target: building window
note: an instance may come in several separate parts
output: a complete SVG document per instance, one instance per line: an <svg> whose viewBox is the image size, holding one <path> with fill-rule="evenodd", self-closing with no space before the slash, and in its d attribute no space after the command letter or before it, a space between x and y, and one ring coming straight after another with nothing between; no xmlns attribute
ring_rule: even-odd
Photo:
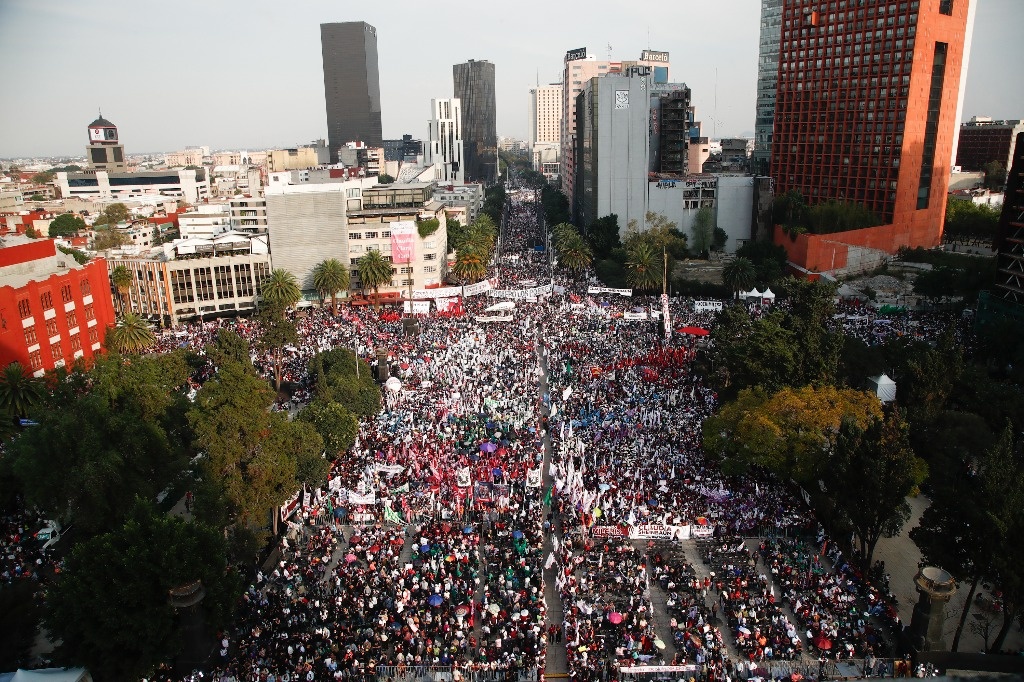
<svg viewBox="0 0 1024 682"><path fill-rule="evenodd" d="M87 279L81 279L80 285L81 293L85 296L91 294L91 282Z"/></svg>
<svg viewBox="0 0 1024 682"><path fill-rule="evenodd" d="M53 361L58 361L63 359L63 352L58 341L58 343L51 344L50 348Z"/></svg>
<svg viewBox="0 0 1024 682"><path fill-rule="evenodd" d="M952 16L953 0L940 0L939 5L939 13L945 15Z"/></svg>
<svg viewBox="0 0 1024 682"><path fill-rule="evenodd" d="M38 341L34 325L24 329L24 333L26 344L26 346L30 346L35 345Z"/></svg>
<svg viewBox="0 0 1024 682"><path fill-rule="evenodd" d="M425 266L423 270L426 273L433 273L437 271L437 266Z"/></svg>
<svg viewBox="0 0 1024 682"><path fill-rule="evenodd" d="M71 336L70 341L72 351L78 351L82 350L81 344L80 335L76 334L76 335Z"/></svg>
<svg viewBox="0 0 1024 682"><path fill-rule="evenodd" d="M65 303L71 302L73 300L72 296L71 287L69 284L61 285L61 293L62 301Z"/></svg>
<svg viewBox="0 0 1024 682"><path fill-rule="evenodd" d="M76 312L73 310L68 311L66 315L68 328L73 328L78 326Z"/></svg>
<svg viewBox="0 0 1024 682"><path fill-rule="evenodd" d="M436 260L438 254L434 253L426 253L423 257L425 261L431 261Z"/></svg>
<svg viewBox="0 0 1024 682"><path fill-rule="evenodd" d="M30 352L29 357L30 365L33 370L38 370L42 368L41 352L37 350Z"/></svg>
<svg viewBox="0 0 1024 682"><path fill-rule="evenodd" d="M391 231L382 231L381 233L381 237L384 238L390 238L391 236Z"/></svg>
<svg viewBox="0 0 1024 682"><path fill-rule="evenodd" d="M84 307L84 314L86 320L90 320L95 319L94 309L92 304L89 304Z"/></svg>
<svg viewBox="0 0 1024 682"><path fill-rule="evenodd" d="M18 301L18 308L21 319L27 318L31 316L30 304L27 298L25 298Z"/></svg>
<svg viewBox="0 0 1024 682"><path fill-rule="evenodd" d="M351 232L353 233L349 233L349 239L351 240L355 240L362 239L362 233L358 232Z"/></svg>
<svg viewBox="0 0 1024 682"><path fill-rule="evenodd" d="M52 297L50 292L45 292L40 297L41 304L44 310L51 309L53 308L53 304Z"/></svg>
<svg viewBox="0 0 1024 682"><path fill-rule="evenodd" d="M377 239L378 237L378 233L376 232L366 232L365 234L365 238L368 239Z"/></svg>
<svg viewBox="0 0 1024 682"><path fill-rule="evenodd" d="M88 333L90 343L94 343L98 342L99 337L98 336L98 330L95 328L91 328Z"/></svg>
<svg viewBox="0 0 1024 682"><path fill-rule="evenodd" d="M250 265L248 263L244 264L238 264L234 265L234 275L236 292L239 297L251 297L253 294L253 290Z"/></svg>
<svg viewBox="0 0 1024 682"><path fill-rule="evenodd" d="M46 320L46 328L48 337L52 338L59 335L59 331L57 327L55 319Z"/></svg>

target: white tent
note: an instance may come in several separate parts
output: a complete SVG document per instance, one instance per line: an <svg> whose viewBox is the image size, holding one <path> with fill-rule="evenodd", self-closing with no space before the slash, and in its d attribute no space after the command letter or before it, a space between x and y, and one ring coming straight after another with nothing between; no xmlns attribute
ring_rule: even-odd
<svg viewBox="0 0 1024 682"><path fill-rule="evenodd" d="M760 295L764 299L774 300L777 296L769 289L771 288L766 288L764 292Z"/></svg>
<svg viewBox="0 0 1024 682"><path fill-rule="evenodd" d="M89 672L83 668L49 668L34 670L17 670L10 679L13 682L92 682L92 678Z"/></svg>
<svg viewBox="0 0 1024 682"><path fill-rule="evenodd" d="M889 377L884 373L876 377L868 377L868 390L874 392L877 397L884 403L895 401L897 384Z"/></svg>
<svg viewBox="0 0 1024 682"><path fill-rule="evenodd" d="M745 293L745 298L761 298L762 294L755 288Z"/></svg>

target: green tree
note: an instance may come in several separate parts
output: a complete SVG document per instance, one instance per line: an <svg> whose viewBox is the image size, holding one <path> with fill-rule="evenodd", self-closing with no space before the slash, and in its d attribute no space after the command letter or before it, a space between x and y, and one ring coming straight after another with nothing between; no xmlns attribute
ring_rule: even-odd
<svg viewBox="0 0 1024 682"><path fill-rule="evenodd" d="M34 581L22 579L0 588L0 613L5 614L0 620L0 669L9 670L28 669L41 615L40 603L36 594L37 585Z"/></svg>
<svg viewBox="0 0 1024 682"><path fill-rule="evenodd" d="M89 256L79 249L71 248L58 245L58 250L67 255L70 255L78 264L83 265L90 260Z"/></svg>
<svg viewBox="0 0 1024 682"><path fill-rule="evenodd" d="M94 225L101 225L114 226L120 223L130 221L131 217L131 212L124 203L117 202L111 204L106 207L94 223Z"/></svg>
<svg viewBox="0 0 1024 682"><path fill-rule="evenodd" d="M500 182L486 188L483 206L481 210L483 214L488 216L496 226L501 223L506 197L506 192L503 183Z"/></svg>
<svg viewBox="0 0 1024 682"><path fill-rule="evenodd" d="M301 299L301 292L295 275L288 271L279 268L273 270L267 278L263 280L260 286L260 293L264 302L280 311L283 316L287 308L295 305Z"/></svg>
<svg viewBox="0 0 1024 682"><path fill-rule="evenodd" d="M18 362L13 362L6 366L0 378L0 409L5 410L15 417L25 418L29 410L41 400L44 389L42 383L31 374L29 370Z"/></svg>
<svg viewBox="0 0 1024 682"><path fill-rule="evenodd" d="M542 189L541 194L541 201L545 215L545 222L549 225L554 225L566 222L572 222L572 215L570 210L568 198L559 190L549 185L545 184Z"/></svg>
<svg viewBox="0 0 1024 682"><path fill-rule="evenodd" d="M487 255L482 247L471 245L464 245L462 249L458 251L453 269L453 273L456 277L465 282L476 282L486 277Z"/></svg>
<svg viewBox="0 0 1024 682"><path fill-rule="evenodd" d="M312 275L313 285L321 295L321 299L331 297L332 315L337 315L337 297L338 291L348 291L350 277L348 268L335 258L330 258L321 262L314 267Z"/></svg>
<svg viewBox="0 0 1024 682"><path fill-rule="evenodd" d="M249 342L234 331L228 328L220 328L213 343L206 347L206 354L216 367L229 362L235 362L250 369L255 372L251 359Z"/></svg>
<svg viewBox="0 0 1024 682"><path fill-rule="evenodd" d="M728 233L720 227L715 226L712 239L711 251L720 252L724 250L729 238Z"/></svg>
<svg viewBox="0 0 1024 682"><path fill-rule="evenodd" d="M317 399L310 403L298 413L295 420L312 424L323 439L326 452L329 458L333 460L341 456L353 446L358 432L359 424L357 419L346 407L339 403Z"/></svg>
<svg viewBox="0 0 1024 682"><path fill-rule="evenodd" d="M793 334L782 325L783 317L780 312L773 312L756 321L752 320L744 307L739 305L732 305L724 308L711 334L712 343L705 354L710 363L709 373L714 384L724 396L735 396L742 388L759 387L773 393L792 383L797 363L795 356Z"/></svg>
<svg viewBox="0 0 1024 682"><path fill-rule="evenodd" d="M627 280L633 288L643 291L655 290L661 282L664 271L664 260L661 254L655 252L653 246L646 242L638 242L628 252L628 258L625 263Z"/></svg>
<svg viewBox="0 0 1024 682"><path fill-rule="evenodd" d="M436 233L440 226L440 221L436 217L423 220L417 220L416 222L418 235L421 239L425 239Z"/></svg>
<svg viewBox="0 0 1024 682"><path fill-rule="evenodd" d="M133 281L133 276L131 271L123 264L117 264L111 271L109 275L110 282L118 294L119 306L123 313L126 308L126 299Z"/></svg>
<svg viewBox="0 0 1024 682"><path fill-rule="evenodd" d="M86 225L83 219L72 213L66 213L58 216L50 223L49 230L49 237L64 238L73 236L86 229Z"/></svg>
<svg viewBox="0 0 1024 682"><path fill-rule="evenodd" d="M140 354L155 343L156 339L151 329L151 325L144 319L135 313L127 312L121 318L114 327L110 328L107 333L106 344L107 348L124 355L135 355Z"/></svg>
<svg viewBox="0 0 1024 682"><path fill-rule="evenodd" d="M609 257L613 249L619 248L622 244L619 232L618 218L616 214L610 214L594 221L587 228L587 238L593 251L594 257L604 259Z"/></svg>
<svg viewBox="0 0 1024 682"><path fill-rule="evenodd" d="M1004 163L997 160L986 163L983 167L985 178L984 183L986 188L993 191L1002 191L1006 183L1007 175L1007 169Z"/></svg>
<svg viewBox="0 0 1024 682"><path fill-rule="evenodd" d="M734 296L738 298L740 292L752 289L755 283L756 271L752 262L746 258L738 257L724 266L722 274L723 280L725 284L730 290L734 292Z"/></svg>
<svg viewBox="0 0 1024 682"><path fill-rule="evenodd" d="M803 195L798 190L790 190L783 194L775 197L772 204L772 219L773 225L779 225L792 237L806 230L804 226L804 215L807 208Z"/></svg>
<svg viewBox="0 0 1024 682"><path fill-rule="evenodd" d="M43 185L48 184L54 180L55 173L51 171L45 171L34 174L31 180L34 185Z"/></svg>
<svg viewBox="0 0 1024 682"><path fill-rule="evenodd" d="M218 368L217 375L200 389L188 417L197 445L207 454L202 463L204 475L217 485L227 505L229 519L240 528L259 528L264 526L269 512L279 506L298 489L296 457L288 438L281 437L274 431L289 423L285 414L269 411L275 394L264 381L237 363L229 363Z"/></svg>
<svg viewBox="0 0 1024 682"><path fill-rule="evenodd" d="M723 472L732 473L744 472L753 466L763 467L786 479L792 478L802 485L817 481L831 462L830 456L843 420L849 418L862 428L881 415L881 406L877 398L869 393L829 386L817 388L808 386L801 388L784 388L772 394L760 389L744 389L735 401L727 404L714 416L707 419L703 426L704 449L710 454L721 459Z"/></svg>
<svg viewBox="0 0 1024 682"><path fill-rule="evenodd" d="M374 303L375 307L379 307L379 287L389 285L395 272L391 264L378 250L371 250L358 259L357 264L361 286L365 294L368 289L374 292L375 299Z"/></svg>
<svg viewBox="0 0 1024 682"><path fill-rule="evenodd" d="M750 260L755 265L755 281L771 285L783 277L788 257L784 248L769 241L748 241L736 251L736 256Z"/></svg>
<svg viewBox="0 0 1024 682"><path fill-rule="evenodd" d="M364 360L357 360L354 351L343 348L336 348L317 355L310 361L309 374L313 381L317 401L325 403L338 403L357 416L367 417L375 415L381 410L381 395L380 388L374 380L369 366ZM358 374L356 368L357 362L359 367Z"/></svg>
<svg viewBox="0 0 1024 682"><path fill-rule="evenodd" d="M866 427L851 418L844 418L835 441L834 451L822 473L822 480L841 519L853 529L858 539L863 572L870 570L877 541L882 537L895 537L910 516L910 507L906 500L908 495L916 494L928 471L927 464L917 457L910 446L907 425L898 409L887 410L884 416L870 421Z"/></svg>
<svg viewBox="0 0 1024 682"><path fill-rule="evenodd" d="M41 234L36 230L34 226L30 225L25 228L25 236L30 239L37 239L41 237Z"/></svg>
<svg viewBox="0 0 1024 682"><path fill-rule="evenodd" d="M395 178L386 173L379 173L378 176L378 183L382 185L387 185L395 183Z"/></svg>
<svg viewBox="0 0 1024 682"><path fill-rule="evenodd" d="M99 251L118 248L128 243L129 239L123 232L110 228L96 228L93 240L93 249Z"/></svg>
<svg viewBox="0 0 1024 682"><path fill-rule="evenodd" d="M65 665L85 665L97 679L138 679L149 676L159 664L169 661L181 651L183 638L174 609L168 603L168 590L199 580L206 594L201 604L208 626L216 630L229 622L232 606L242 590L238 574L226 566L224 538L216 529L160 513L150 505L138 502L125 522L113 530L76 545L59 576L47 592L45 626L59 643L54 657Z"/></svg>
<svg viewBox="0 0 1024 682"><path fill-rule="evenodd" d="M836 327L834 320L836 286L827 282L794 281L788 288L790 306L785 316L784 325L793 335L796 370L792 383L797 385L804 384L824 385L836 383L844 340L843 332Z"/></svg>
<svg viewBox="0 0 1024 682"><path fill-rule="evenodd" d="M552 227L552 243L561 265L571 271L578 272L586 269L591 264L593 256L589 245L572 224L565 223Z"/></svg>
<svg viewBox="0 0 1024 682"><path fill-rule="evenodd" d="M275 390L280 392L282 383L285 346L298 344L298 332L294 322L287 318L279 303L273 303L264 306L258 313L258 318L262 331L258 344L262 352L271 354L274 370Z"/></svg>
<svg viewBox="0 0 1024 682"><path fill-rule="evenodd" d="M714 214L711 208L707 206L702 206L696 213L691 230L692 234L692 250L695 255L699 257L706 257L715 239L715 230L718 229L715 220Z"/></svg>

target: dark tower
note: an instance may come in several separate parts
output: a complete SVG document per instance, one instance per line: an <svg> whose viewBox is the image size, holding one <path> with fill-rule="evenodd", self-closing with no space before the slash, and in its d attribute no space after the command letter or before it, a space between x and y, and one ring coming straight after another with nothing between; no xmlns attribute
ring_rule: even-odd
<svg viewBox="0 0 1024 682"><path fill-rule="evenodd" d="M481 181L489 184L496 181L498 174L495 85L495 65L485 60L471 60L453 66L454 96L461 100L464 155L466 180Z"/></svg>
<svg viewBox="0 0 1024 682"><path fill-rule="evenodd" d="M382 130L376 28L364 22L321 23L321 37L327 122L331 162L337 162L339 149L348 141L361 141L370 146L380 146L382 142Z"/></svg>

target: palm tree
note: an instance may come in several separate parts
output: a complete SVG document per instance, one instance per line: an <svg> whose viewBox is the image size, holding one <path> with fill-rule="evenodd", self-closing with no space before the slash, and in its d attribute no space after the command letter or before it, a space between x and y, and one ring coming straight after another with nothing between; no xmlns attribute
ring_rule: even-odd
<svg viewBox="0 0 1024 682"><path fill-rule="evenodd" d="M557 249L559 262L570 271L577 272L584 270L591 264L593 257L592 251L590 247L578 232L574 231L559 240L559 244Z"/></svg>
<svg viewBox="0 0 1024 682"><path fill-rule="evenodd" d="M746 258L741 257L735 259L724 267L722 273L723 281L734 293L734 297L738 297L739 292L751 289L755 283L756 273L755 267L752 261Z"/></svg>
<svg viewBox="0 0 1024 682"><path fill-rule="evenodd" d="M648 290L655 289L662 278L664 264L660 254L656 254L651 245L645 242L639 242L629 251L627 260L625 264L627 272L627 281L635 288L639 290Z"/></svg>
<svg viewBox="0 0 1024 682"><path fill-rule="evenodd" d="M4 370L0 378L0 408L7 409L11 414L23 418L27 415L27 410L41 398L43 390L42 385L24 366L17 362L12 362Z"/></svg>
<svg viewBox="0 0 1024 682"><path fill-rule="evenodd" d="M119 300L121 311L124 312L125 308L125 300L133 281L133 277L131 272L124 264L119 264L113 268L109 276L111 284L115 288L119 295Z"/></svg>
<svg viewBox="0 0 1024 682"><path fill-rule="evenodd" d="M275 269L270 274L261 284L261 295L264 300L273 305L278 306L283 310L297 303L302 296L295 275L283 269Z"/></svg>
<svg viewBox="0 0 1024 682"><path fill-rule="evenodd" d="M463 245L463 248L458 252L455 264L453 268L453 273L462 280L468 282L474 282L482 280L486 275L486 265L487 257L485 249L481 246Z"/></svg>
<svg viewBox="0 0 1024 682"><path fill-rule="evenodd" d="M380 287L390 282L394 273L392 266L378 250L371 250L357 260L357 264L362 288L364 292L368 289L372 289L376 297L375 308L379 306L379 299L378 292Z"/></svg>
<svg viewBox="0 0 1024 682"><path fill-rule="evenodd" d="M140 354L147 348L155 343L155 337L148 322L137 314L129 312L124 314L115 327L109 330L107 340L108 346L112 347L116 352L123 354Z"/></svg>
<svg viewBox="0 0 1024 682"><path fill-rule="evenodd" d="M320 294L322 299L328 296L331 298L332 310L332 316L337 314L337 293L343 290L347 292L350 281L349 271L339 260L332 258L323 261L313 268L312 279L314 286Z"/></svg>

